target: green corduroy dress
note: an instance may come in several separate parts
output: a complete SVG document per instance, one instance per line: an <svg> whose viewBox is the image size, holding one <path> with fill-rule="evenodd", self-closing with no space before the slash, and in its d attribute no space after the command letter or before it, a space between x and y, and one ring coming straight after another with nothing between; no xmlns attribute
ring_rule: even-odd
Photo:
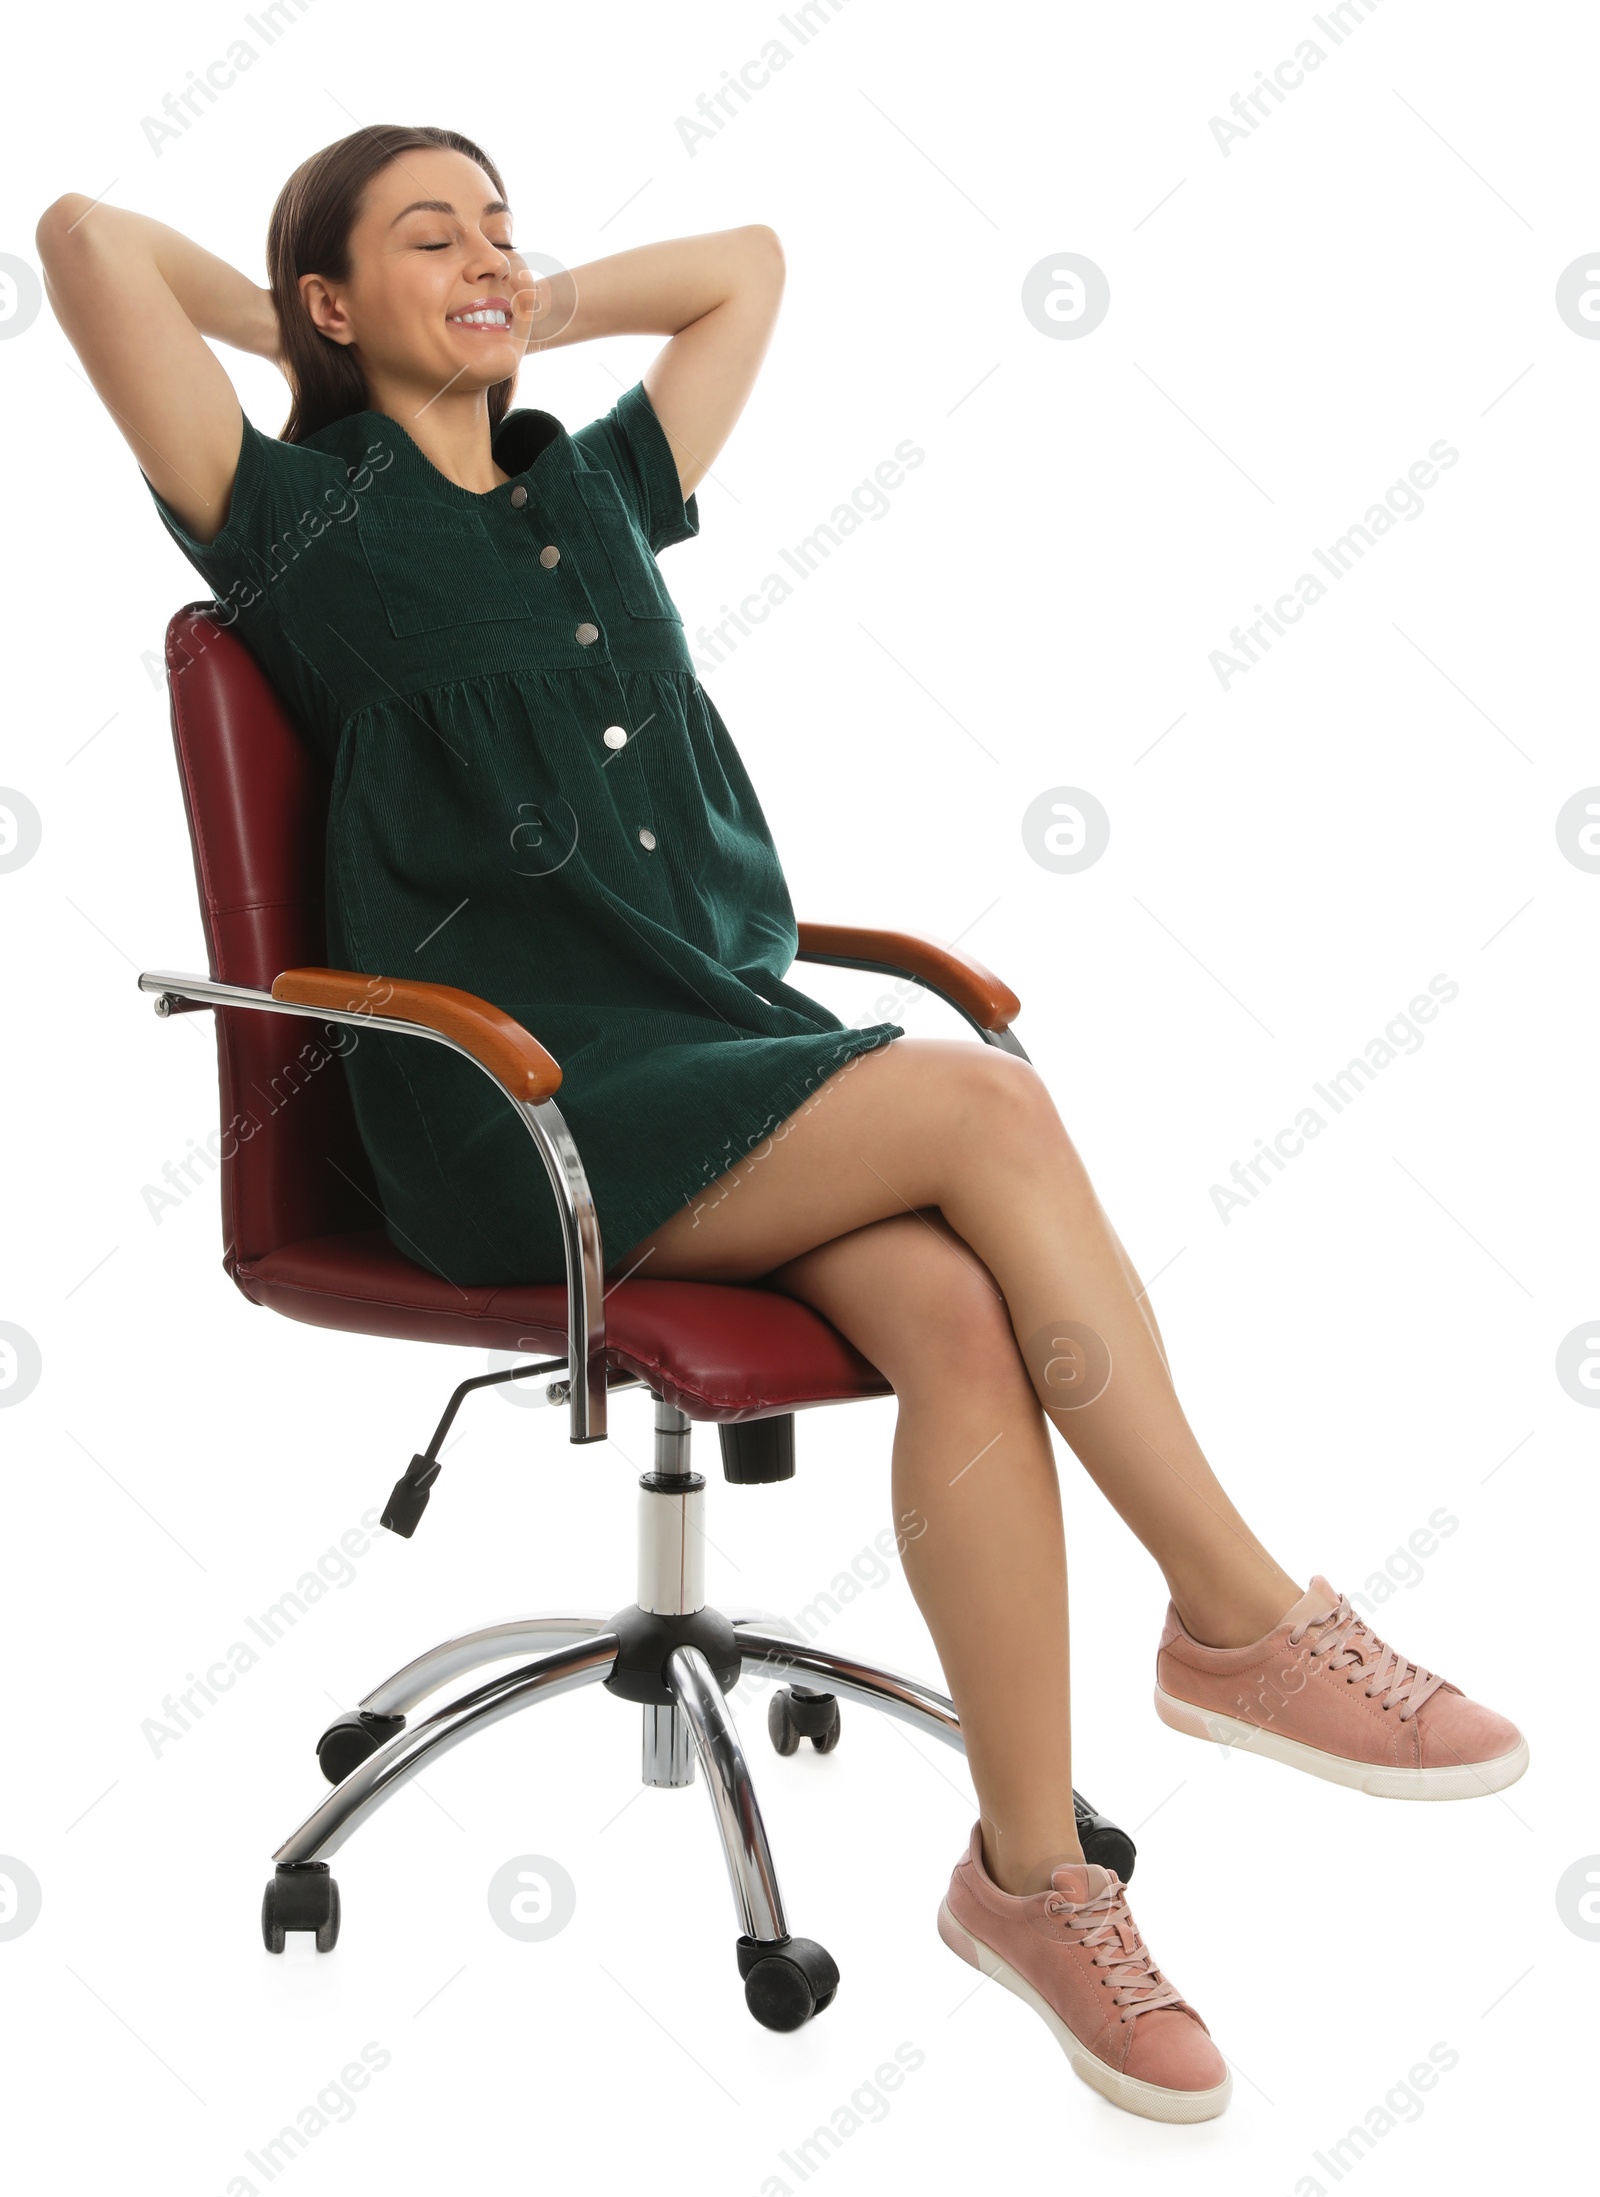
<svg viewBox="0 0 1600 2197"><path fill-rule="evenodd" d="M641 381L576 435L537 408L508 413L492 442L508 481L480 495L449 481L390 416L366 409L292 446L246 422L227 524L209 545L197 542L156 495L162 519L331 772L326 878L329 965L453 985L492 1001L528 1029L561 1064L559 1105L574 1135L596 1201L608 1270L625 1266L630 1248L745 1157L847 1061L904 1033L894 1022L853 1029L785 980L799 944L789 891L761 806L724 722L695 674L682 623L658 571L656 553L699 532L696 497L684 501L671 449ZM555 1199L527 1130L479 1069L442 1048L375 1029L342 1062L394 1246L459 1286L560 1280L565 1271Z"/></svg>

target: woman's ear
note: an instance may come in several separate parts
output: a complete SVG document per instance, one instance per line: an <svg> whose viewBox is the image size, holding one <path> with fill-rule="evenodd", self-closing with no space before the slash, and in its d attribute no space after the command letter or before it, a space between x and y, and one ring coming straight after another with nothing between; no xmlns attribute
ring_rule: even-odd
<svg viewBox="0 0 1600 2197"><path fill-rule="evenodd" d="M344 306L321 275L309 274L299 278L299 290L313 324L324 336L341 345L348 345L355 340Z"/></svg>

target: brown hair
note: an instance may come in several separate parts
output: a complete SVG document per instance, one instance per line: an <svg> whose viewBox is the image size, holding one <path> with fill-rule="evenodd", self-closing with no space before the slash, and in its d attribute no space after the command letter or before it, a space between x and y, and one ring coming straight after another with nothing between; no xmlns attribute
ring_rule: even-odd
<svg viewBox="0 0 1600 2197"><path fill-rule="evenodd" d="M392 159L408 150L439 147L460 152L483 167L501 198L507 196L499 170L479 146L459 133L435 127L369 126L326 147L301 164L281 189L270 218L267 246L269 285L282 336L281 360L294 396L280 439L299 444L333 422L369 408L370 398L358 360L350 348L333 342L315 326L299 288L299 277L314 272L331 281L347 281L350 271L349 235L361 214L367 185ZM497 427L509 408L516 375L491 386L487 393L490 428Z"/></svg>

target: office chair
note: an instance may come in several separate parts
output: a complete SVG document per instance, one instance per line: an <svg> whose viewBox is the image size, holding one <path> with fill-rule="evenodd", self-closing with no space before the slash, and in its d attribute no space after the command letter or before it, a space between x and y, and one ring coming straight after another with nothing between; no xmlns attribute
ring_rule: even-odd
<svg viewBox="0 0 1600 2197"><path fill-rule="evenodd" d="M328 787L320 765L250 652L221 622L218 604L197 603L173 616L165 640L172 727L193 849L211 977L145 971L137 980L160 1014L214 1009L219 1058L224 1269L249 1301L300 1321L353 1333L548 1357L460 1383L427 1450L413 1457L382 1516L385 1527L409 1538L429 1500L444 1435L469 1391L500 1381L554 1374L549 1401L566 1407L572 1444L604 1441L610 1392L641 1385L655 1398L654 1466L639 1481L636 1600L611 1613L521 1616L448 1638L385 1679L321 1735L316 1754L333 1789L277 1851L261 1909L266 1948L281 1953L288 1931L312 1931L319 1953L336 1944L341 1903L326 1857L423 1765L492 1722L594 1682L642 1709L644 1784L683 1787L703 1768L741 1922L735 1951L750 2012L769 2029L795 2029L833 2000L839 1971L820 1943L791 1935L747 1761L723 1697L747 1670L784 1675L769 1699L769 1734L779 1754L838 1745L841 1697L881 1710L960 1750L963 1743L951 1700L922 1682L817 1645L782 1617L709 1608L703 1596L703 1478L690 1468L691 1423L716 1422L725 1478L742 1485L793 1477L795 1412L891 1392L883 1376L810 1306L760 1286L627 1278L606 1290L601 1235L579 1152L557 1105L561 1070L530 1033L493 1005L450 986L324 968L323 867ZM491 1076L534 1140L561 1214L567 1261L566 1283L459 1290L391 1246L341 1071L306 1066L306 1029L373 1028L448 1046ZM909 978L942 996L990 1043L1027 1058L1009 1028L1020 1002L967 956L913 934L802 923L799 959ZM1131 1876L1133 1841L1074 1794L1085 1855ZM419 1704L448 1682L508 1660L515 1665L415 1719Z"/></svg>

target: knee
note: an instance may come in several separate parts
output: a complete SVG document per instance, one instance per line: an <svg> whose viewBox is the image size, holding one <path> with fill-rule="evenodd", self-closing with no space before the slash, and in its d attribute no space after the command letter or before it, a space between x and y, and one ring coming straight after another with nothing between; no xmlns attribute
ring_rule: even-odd
<svg viewBox="0 0 1600 2197"><path fill-rule="evenodd" d="M1005 1299L986 1264L952 1231L940 1230L946 1237L944 1253L920 1267L910 1285L897 1293L894 1363L881 1369L901 1395L918 1388L957 1388L969 1393L1030 1385Z"/></svg>
<svg viewBox="0 0 1600 2197"><path fill-rule="evenodd" d="M1075 1165L1079 1159L1045 1082L1033 1065L995 1048L975 1049L964 1073L962 1098L965 1129L983 1148L1011 1153L1040 1154L1048 1150L1056 1159Z"/></svg>

